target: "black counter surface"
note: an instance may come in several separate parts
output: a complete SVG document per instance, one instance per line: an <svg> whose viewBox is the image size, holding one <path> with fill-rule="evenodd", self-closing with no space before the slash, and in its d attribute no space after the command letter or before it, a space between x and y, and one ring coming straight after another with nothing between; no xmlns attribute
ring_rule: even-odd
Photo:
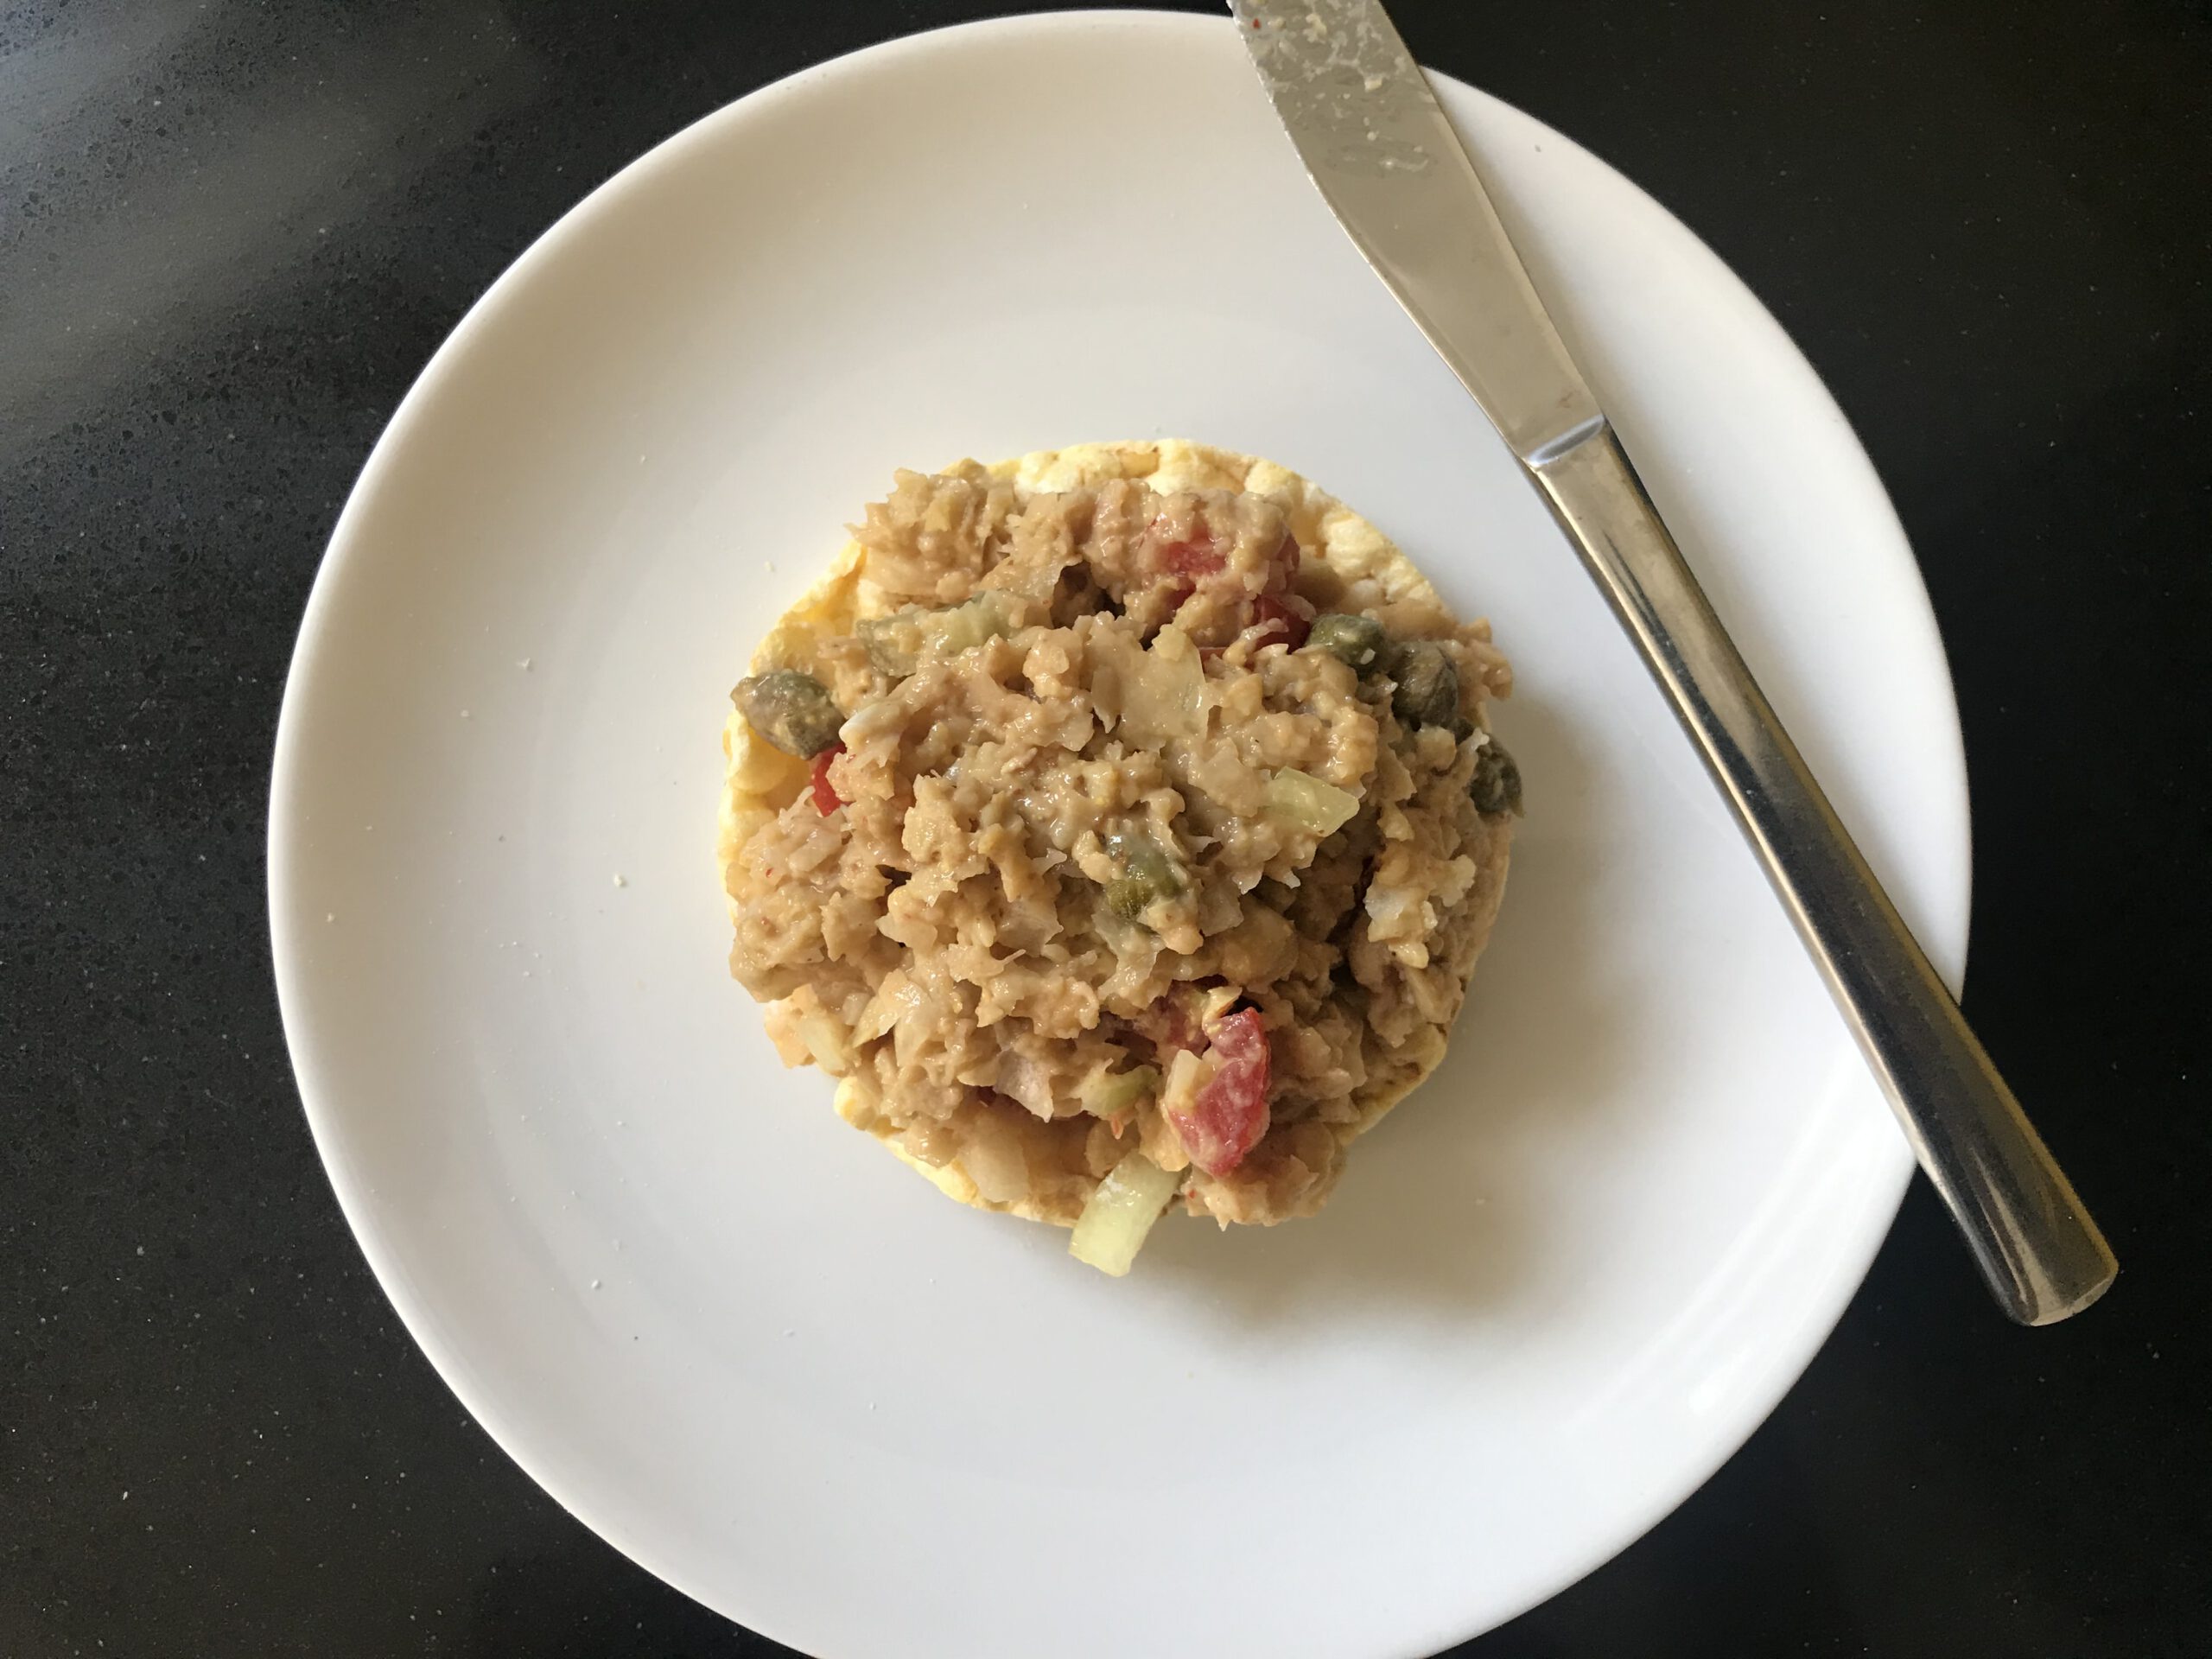
<svg viewBox="0 0 2212 1659"><path fill-rule="evenodd" d="M0 16L0 1656L741 1655L779 1652L653 1581L565 1516L475 1428L405 1336L346 1232L308 1141L279 1032L264 914L265 796L277 702L300 612L332 522L381 426L430 352L490 280L574 200L663 137L763 83L856 46L1003 7L922 3L9 0ZM1977 876L1967 1010L2107 1229L2126 1269L2107 1302L2071 1325L2026 1332L1996 1315L1922 1182L1840 1328L1771 1420L1709 1484L1611 1566L1463 1652L1486 1659L1740 1656L2203 1656L2212 1645L2212 1103L2205 1050L2212 753L2212 15L2200 0L1860 0L1857 3L1401 0L1400 23L1423 57L1548 121L1621 168L1702 234L1776 312L1834 391L1891 491L1924 569L1959 685L1974 793Z"/></svg>

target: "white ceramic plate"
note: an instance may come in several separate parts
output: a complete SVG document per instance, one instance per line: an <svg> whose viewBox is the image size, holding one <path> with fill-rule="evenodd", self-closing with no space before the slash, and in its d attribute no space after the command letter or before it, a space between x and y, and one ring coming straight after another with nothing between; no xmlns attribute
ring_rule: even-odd
<svg viewBox="0 0 2212 1659"><path fill-rule="evenodd" d="M1441 1648L1509 1617L1603 1561L1694 1488L1758 1423L1829 1330L1885 1230L1909 1168L1901 1141L1750 859L1643 672L1502 448L1329 219L1274 123L1227 21L1123 14L1014 20L899 41L802 74L700 122L595 192L499 282L439 353L386 432L342 518L304 621L276 750L270 866L277 977L302 1097L345 1212L408 1327L465 1403L533 1478L619 1549L734 1619L824 1656L1408 1655ZM725 964L726 923L710 852L726 693L753 645L898 467L1150 434L1187 435L1284 461L1374 518L1514 654L1522 689L1500 717L1530 790L1505 910L1446 1068L1364 1144L1326 1214L1273 1232L1165 1224L1125 1282L1074 1265L1061 1232L957 1209L832 1115L822 1077L782 1071ZM1452 82L1440 86L1567 331L1721 609L1936 959L1957 976L1968 900L1963 761L1939 642L1898 524L1837 410L1770 317L1692 235L1607 167L1530 119Z"/></svg>

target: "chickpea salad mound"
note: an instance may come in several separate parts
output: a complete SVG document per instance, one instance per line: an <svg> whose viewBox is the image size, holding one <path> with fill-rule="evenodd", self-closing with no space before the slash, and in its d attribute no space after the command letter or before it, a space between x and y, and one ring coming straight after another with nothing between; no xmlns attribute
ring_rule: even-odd
<svg viewBox="0 0 2212 1659"><path fill-rule="evenodd" d="M1074 1228L1073 1254L1110 1274L1125 1273L1154 1221L1174 1204L1217 1222L1268 1224L1316 1211L1335 1187L1349 1145L1437 1065L1500 903L1522 786L1486 716L1512 677L1484 622L1460 625L1409 559L1364 520L1297 475L1266 461L1172 441L1092 445L897 478L821 582L771 630L733 694L718 849L735 937L730 961L786 1065L813 1065L837 1077L836 1109L962 1203Z"/></svg>

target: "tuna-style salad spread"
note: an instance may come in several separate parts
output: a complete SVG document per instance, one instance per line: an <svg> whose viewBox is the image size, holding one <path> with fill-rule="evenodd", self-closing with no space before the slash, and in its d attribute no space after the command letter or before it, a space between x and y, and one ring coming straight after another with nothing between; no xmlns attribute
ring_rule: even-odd
<svg viewBox="0 0 2212 1659"><path fill-rule="evenodd" d="M1405 556L1357 514L1282 467L1192 443L1091 445L927 475L902 471L825 576L770 632L732 694L719 849L735 938L730 963L787 1065L813 1065L838 1078L836 1109L963 1203L1075 1228L1074 1254L1110 1273L1124 1273L1153 1223L1173 1204L1218 1222L1269 1224L1317 1211L1338 1181L1349 1145L1437 1065L1500 902L1521 789L1516 766L1489 730L1489 707L1512 679L1485 622L1459 623Z"/></svg>

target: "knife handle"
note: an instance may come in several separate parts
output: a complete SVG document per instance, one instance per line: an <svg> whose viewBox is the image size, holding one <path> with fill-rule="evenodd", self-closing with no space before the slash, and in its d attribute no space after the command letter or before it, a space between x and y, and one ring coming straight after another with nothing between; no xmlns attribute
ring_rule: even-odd
<svg viewBox="0 0 2212 1659"><path fill-rule="evenodd" d="M2056 1323L2090 1306L2113 1281L2118 1265L2105 1240L1972 1032L1815 781L1690 571L1610 429L1604 429L1529 467L1713 775L1872 1068L1919 1160L1961 1230L1989 1287L2010 1317L2027 1325Z"/></svg>

